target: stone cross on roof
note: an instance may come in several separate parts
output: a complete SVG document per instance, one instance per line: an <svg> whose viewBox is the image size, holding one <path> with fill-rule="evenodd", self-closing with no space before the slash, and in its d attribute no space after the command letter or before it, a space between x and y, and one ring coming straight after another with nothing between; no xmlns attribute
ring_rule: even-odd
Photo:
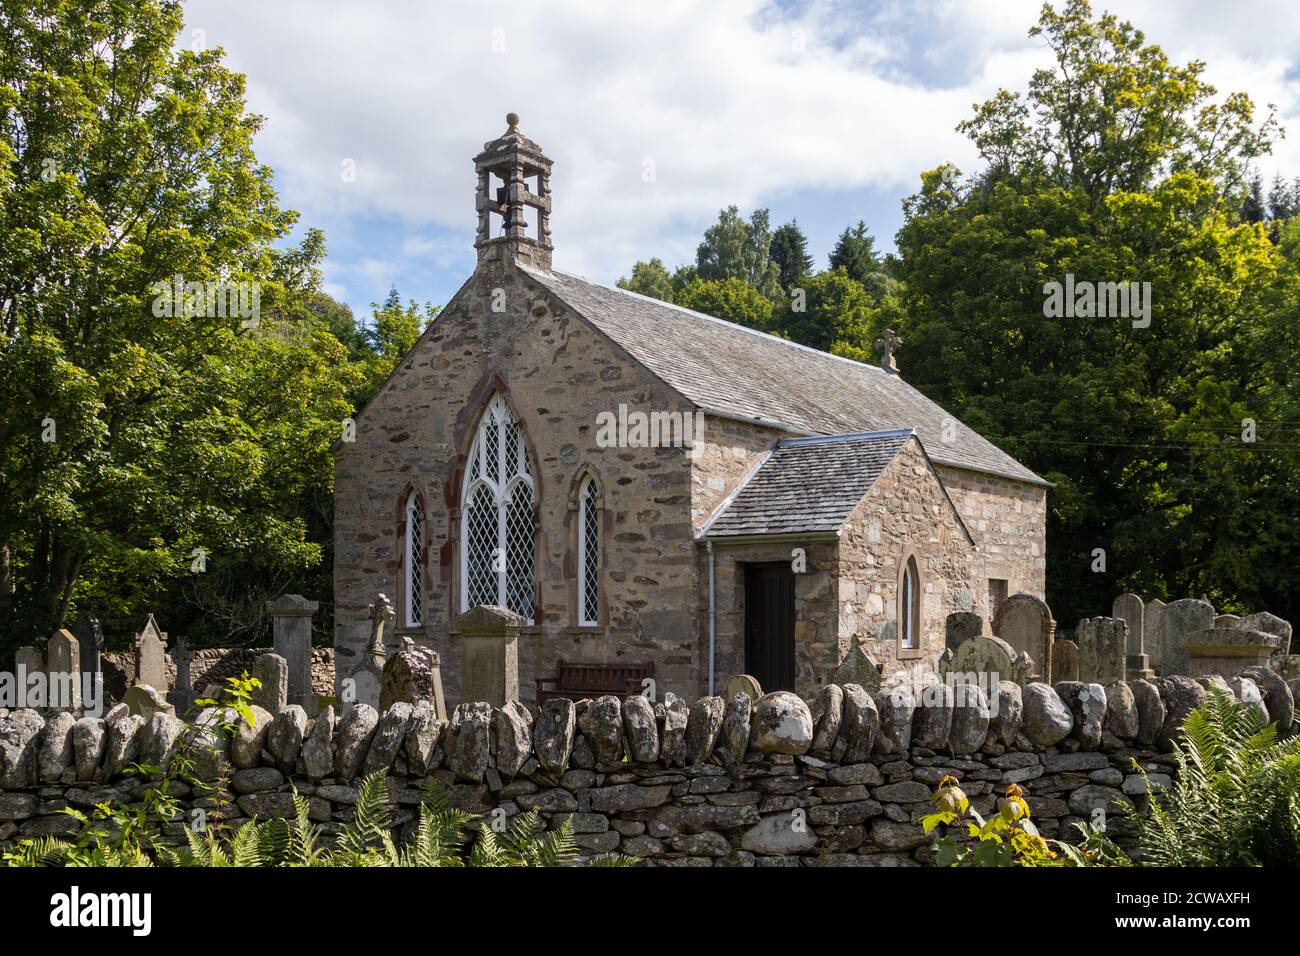
<svg viewBox="0 0 1300 956"><path fill-rule="evenodd" d="M883 350L881 366L884 370L892 374L898 374L898 368L893 352L903 341L893 329L885 329L880 339L876 340L875 345Z"/></svg>

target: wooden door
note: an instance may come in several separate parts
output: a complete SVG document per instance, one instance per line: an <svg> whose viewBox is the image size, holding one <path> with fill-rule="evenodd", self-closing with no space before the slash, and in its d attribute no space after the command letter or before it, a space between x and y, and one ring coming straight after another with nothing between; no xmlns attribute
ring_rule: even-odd
<svg viewBox="0 0 1300 956"><path fill-rule="evenodd" d="M745 672L756 678L765 692L777 690L794 690L795 659L794 638L795 608L795 576L788 562L745 565Z"/></svg>

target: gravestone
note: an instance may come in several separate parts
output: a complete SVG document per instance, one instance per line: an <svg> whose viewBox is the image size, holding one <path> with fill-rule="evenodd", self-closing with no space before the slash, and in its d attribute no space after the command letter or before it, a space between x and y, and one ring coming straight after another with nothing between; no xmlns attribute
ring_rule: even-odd
<svg viewBox="0 0 1300 956"><path fill-rule="evenodd" d="M1075 633L1075 642L1078 648L1079 670L1078 680L1105 685L1125 678L1128 643L1127 623L1123 619L1104 617L1081 619Z"/></svg>
<svg viewBox="0 0 1300 956"><path fill-rule="evenodd" d="M1213 605L1207 601L1194 599L1182 599L1170 603L1164 608L1162 616L1162 640L1161 676L1189 675L1189 661L1184 637L1194 632L1213 628L1215 614Z"/></svg>
<svg viewBox="0 0 1300 956"><path fill-rule="evenodd" d="M60 629L47 641L46 664L48 696L47 705L57 710L79 710L81 706L81 682L82 674L78 641L68 629Z"/></svg>
<svg viewBox="0 0 1300 956"><path fill-rule="evenodd" d="M1205 677L1215 675L1237 674L1253 666L1266 666L1281 645L1281 636L1239 627L1212 627L1183 633L1181 637L1182 649L1187 658L1186 675L1192 677Z"/></svg>
<svg viewBox="0 0 1300 956"><path fill-rule="evenodd" d="M858 684L871 693L878 691L881 685L881 674L879 665L866 650L863 643L855 641L832 674L829 683L842 686L848 684ZM724 699L730 700L735 695L731 695Z"/></svg>
<svg viewBox="0 0 1300 956"><path fill-rule="evenodd" d="M260 706L273 716L277 716L285 710L288 704L288 674L287 663L283 657L274 653L263 653L256 658L251 669L251 675L260 681L261 686L252 691L252 702Z"/></svg>
<svg viewBox="0 0 1300 956"><path fill-rule="evenodd" d="M285 660L288 671L287 703L302 706L310 714L315 713L315 702L311 679L312 646L311 641L313 615L319 609L319 603L295 594L286 594L273 601L268 601L266 607L272 618L274 651Z"/></svg>
<svg viewBox="0 0 1300 956"><path fill-rule="evenodd" d="M29 676L36 673L45 671L45 659L43 651L38 647L30 645L24 645L15 650L15 670L21 670L24 675Z"/></svg>
<svg viewBox="0 0 1300 956"><path fill-rule="evenodd" d="M1019 654L1023 652L1036 664L1040 675L1045 676L1052 674L1052 657L1056 623L1049 608L1044 601L1030 594L1019 593L1009 597L1001 603L992 623L992 629L995 636L1005 641Z"/></svg>
<svg viewBox="0 0 1300 956"><path fill-rule="evenodd" d="M478 605L456 619L456 630L461 636L463 652L461 695L464 702L486 702L502 708L508 700L518 699L519 691L518 666L518 637L526 622L523 617L504 607L493 605Z"/></svg>
<svg viewBox="0 0 1300 956"><path fill-rule="evenodd" d="M984 636L984 618L977 613L968 611L959 611L948 614L945 620L945 647L955 652L961 645L972 638Z"/></svg>
<svg viewBox="0 0 1300 956"><path fill-rule="evenodd" d="M1125 680L1147 679L1155 675L1150 665L1150 659L1144 645L1145 608L1141 598L1137 594L1125 593L1115 599L1112 606L1112 616L1123 620L1127 626L1127 644L1125 664Z"/></svg>
<svg viewBox="0 0 1300 956"><path fill-rule="evenodd" d="M381 677L380 712L385 712L393 703L402 702L417 704L423 701L431 702L438 719L447 720L447 713L440 673L440 655L430 648L419 646L410 637L402 637L402 650L388 657Z"/></svg>
<svg viewBox="0 0 1300 956"><path fill-rule="evenodd" d="M1231 627L1237 626L1241 619L1240 615L1230 614L1220 614L1215 616L1213 626L1218 628Z"/></svg>
<svg viewBox="0 0 1300 956"><path fill-rule="evenodd" d="M1292 625L1287 621L1269 612L1258 612L1246 616L1237 622L1236 626L1247 629L1260 631L1278 636L1282 640L1277 656L1284 657L1290 654L1292 634Z"/></svg>
<svg viewBox="0 0 1300 956"><path fill-rule="evenodd" d="M996 689L1003 680L1016 682L1018 653L1007 641L994 637L977 636L967 640L958 647L940 671L941 676L945 678L952 677L964 683L974 683L996 696Z"/></svg>
<svg viewBox="0 0 1300 956"><path fill-rule="evenodd" d="M365 650L350 676L352 683L352 694L345 693L341 702L344 713L349 712L354 704L363 703L377 709L380 701L383 670L387 659L387 652L384 642L384 631L388 623L395 619L395 614L386 596L380 593L368 610L371 627L370 637Z"/></svg>
<svg viewBox="0 0 1300 956"><path fill-rule="evenodd" d="M1077 644L1070 640L1060 640L1053 643L1053 668L1052 673L1053 683L1058 683L1062 681L1078 681L1080 673L1079 649Z"/></svg>
<svg viewBox="0 0 1300 956"><path fill-rule="evenodd" d="M1159 599L1153 599L1146 602L1144 609L1143 630L1143 651L1148 657L1150 667L1159 673L1162 661L1163 639L1163 613L1166 603Z"/></svg>
<svg viewBox="0 0 1300 956"><path fill-rule="evenodd" d="M136 636L134 643L136 670L136 683L151 686L164 696L170 688L166 670L166 645L167 635L159 629L154 616L150 613L143 629Z"/></svg>
<svg viewBox="0 0 1300 956"><path fill-rule="evenodd" d="M724 694L724 700L730 700L740 693L744 693L753 701L757 701L763 694L761 686L756 678L749 674L734 675L727 683Z"/></svg>
<svg viewBox="0 0 1300 956"><path fill-rule="evenodd" d="M73 632L79 643L81 667L83 674L90 675L92 681L99 678L101 667L101 657L104 641L103 631L98 618L87 612L83 612L74 625Z"/></svg>
<svg viewBox="0 0 1300 956"><path fill-rule="evenodd" d="M179 638L175 645L171 656L176 668L175 686L167 695L167 700L180 713L186 713L193 704L195 698L193 693L191 669L194 653L193 648L185 638Z"/></svg>

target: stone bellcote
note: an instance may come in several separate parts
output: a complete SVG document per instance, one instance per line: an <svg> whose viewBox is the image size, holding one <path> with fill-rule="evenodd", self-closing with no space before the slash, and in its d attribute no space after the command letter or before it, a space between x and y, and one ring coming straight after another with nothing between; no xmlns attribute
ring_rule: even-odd
<svg viewBox="0 0 1300 956"><path fill-rule="evenodd" d="M474 160L477 182L476 206L478 221L475 245L479 263L519 263L547 270L551 269L552 257L549 217L551 207L550 176L552 161L543 154L539 145L525 137L518 129L519 115L510 112L507 116L508 129L501 136L487 143Z"/></svg>

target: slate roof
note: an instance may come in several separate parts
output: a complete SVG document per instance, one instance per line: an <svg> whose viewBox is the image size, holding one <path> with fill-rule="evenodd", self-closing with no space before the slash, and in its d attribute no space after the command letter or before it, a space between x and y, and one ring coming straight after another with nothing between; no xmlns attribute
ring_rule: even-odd
<svg viewBox="0 0 1300 956"><path fill-rule="evenodd" d="M760 422L805 435L837 435L914 428L935 462L1041 485L1049 483L953 417L899 377L876 366L845 359L664 302L569 275L526 268L527 273L618 344L656 376L704 410ZM947 422L951 441L943 441Z"/></svg>
<svg viewBox="0 0 1300 956"><path fill-rule="evenodd" d="M705 538L837 531L914 432L910 428L878 433L782 440L757 466L702 530Z"/></svg>

